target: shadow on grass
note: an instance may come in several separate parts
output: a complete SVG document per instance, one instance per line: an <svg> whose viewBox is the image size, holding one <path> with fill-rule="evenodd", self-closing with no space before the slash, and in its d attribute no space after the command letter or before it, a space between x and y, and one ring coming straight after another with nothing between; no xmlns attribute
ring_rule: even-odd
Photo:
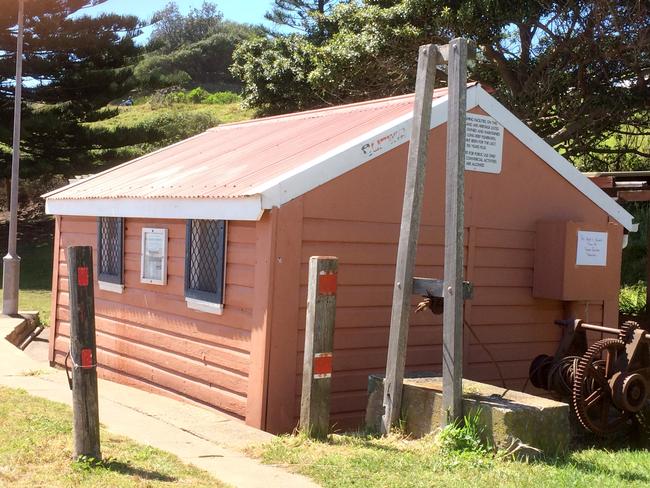
<svg viewBox="0 0 650 488"><path fill-rule="evenodd" d="M90 458L82 458L74 462L76 468L85 471L91 471L94 469L101 469L139 478L143 480L167 482L177 482L178 478L155 471L133 466L127 462L127 463L110 458L102 460L97 460Z"/></svg>
<svg viewBox="0 0 650 488"><path fill-rule="evenodd" d="M111 471L133 476L152 481L175 482L179 480L175 477L154 471L148 470L141 468L135 467L127 463L126 463L110 459L103 464L105 468Z"/></svg>
<svg viewBox="0 0 650 488"><path fill-rule="evenodd" d="M639 482L650 483L650 477L637 471L619 470L611 469L600 464L581 460L573 460L570 464L578 470L586 474L593 474L591 473L603 474L613 480L617 478L623 481L632 482L634 481Z"/></svg>
<svg viewBox="0 0 650 488"><path fill-rule="evenodd" d="M559 467L572 467L585 474L601 474L613 479L619 478L622 482L643 482L650 485L650 475L637 470L615 469L615 461L611 466L604 462L600 463L578 458L579 453L591 450L598 450L612 453L621 452L640 452L650 454L650 440L639 430L632 429L607 438L599 437L591 434L587 434L575 443L570 451L564 455L537 459L533 462Z"/></svg>

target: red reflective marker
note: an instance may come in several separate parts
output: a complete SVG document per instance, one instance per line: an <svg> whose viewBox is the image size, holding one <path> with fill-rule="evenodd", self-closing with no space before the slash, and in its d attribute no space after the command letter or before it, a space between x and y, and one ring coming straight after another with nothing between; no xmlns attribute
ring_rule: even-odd
<svg viewBox="0 0 650 488"><path fill-rule="evenodd" d="M323 378L327 378L331 377L332 371L332 355L331 351L326 353L318 353L314 354L313 367L313 377L317 379Z"/></svg>
<svg viewBox="0 0 650 488"><path fill-rule="evenodd" d="M81 368L86 369L92 368L93 366L92 349L88 348L83 348L81 351Z"/></svg>
<svg viewBox="0 0 650 488"><path fill-rule="evenodd" d="M336 293L337 285L337 274L333 273L319 275L318 280L318 293L321 295L333 295Z"/></svg>
<svg viewBox="0 0 650 488"><path fill-rule="evenodd" d="M89 271L87 267L78 267L77 270L77 281L79 286L88 286L89 282Z"/></svg>

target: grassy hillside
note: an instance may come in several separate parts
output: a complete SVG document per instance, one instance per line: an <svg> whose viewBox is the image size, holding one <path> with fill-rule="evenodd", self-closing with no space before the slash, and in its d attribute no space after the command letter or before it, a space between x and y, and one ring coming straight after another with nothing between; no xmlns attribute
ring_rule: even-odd
<svg viewBox="0 0 650 488"><path fill-rule="evenodd" d="M221 92L211 93L199 88L189 91L178 91L137 96L132 99L133 105L127 106L116 104L107 106L99 120L85 124L88 131L102 141L101 146L93 152L94 164L98 170L137 157L187 138L221 124L234 122L253 118L254 111L242 108L240 97L232 92Z"/></svg>

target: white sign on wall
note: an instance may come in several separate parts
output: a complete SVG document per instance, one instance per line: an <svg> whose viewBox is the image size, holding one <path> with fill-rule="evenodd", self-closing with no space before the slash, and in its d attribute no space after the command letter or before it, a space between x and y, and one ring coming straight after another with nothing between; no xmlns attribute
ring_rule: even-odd
<svg viewBox="0 0 650 488"><path fill-rule="evenodd" d="M500 173L502 164L503 136L503 127L492 117L468 113L467 112L466 125L465 170L492 173Z"/></svg>
<svg viewBox="0 0 650 488"><path fill-rule="evenodd" d="M142 228L142 235L141 266L141 282L150 284L165 285L167 281L167 228Z"/></svg>
<svg viewBox="0 0 650 488"><path fill-rule="evenodd" d="M577 240L577 246L576 265L593 266L606 266L607 260L607 239L608 235L606 232L578 231Z"/></svg>

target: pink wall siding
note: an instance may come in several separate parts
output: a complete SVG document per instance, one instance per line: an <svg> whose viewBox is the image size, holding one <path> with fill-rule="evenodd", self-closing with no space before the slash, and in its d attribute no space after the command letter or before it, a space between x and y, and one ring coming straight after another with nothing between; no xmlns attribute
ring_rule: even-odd
<svg viewBox="0 0 650 488"><path fill-rule="evenodd" d="M95 300L99 371L101 376L173 396L181 395L245 418L250 368L251 330L254 323L253 313L256 253L256 222L230 222L228 228L228 246L224 313L219 315L197 312L187 308L184 297L185 222L178 220L159 220L127 219L125 223L125 287L123 295L100 290L95 282ZM61 365L69 346L68 273L65 258L65 247L75 245L92 245L96 254L97 226L95 218L61 217L56 319L56 338L54 344L54 360ZM142 284L139 279L140 263L141 231L144 226L168 228L168 283L164 286Z"/></svg>
<svg viewBox="0 0 650 488"><path fill-rule="evenodd" d="M334 363L332 409L333 423L341 427L359 425L365 408L368 374L385 370L395 260L401 214L407 149L404 145L308 193L289 204L300 209L301 229L294 232L296 239L301 239L299 280L300 286L282 296L298 297L300 312L291 325L300 331L296 338L284 332L285 347L271 353L271 358L296 351L294 363L288 370L295 373L293 384L271 377L269 387L281 389L269 401L269 411L293 412L274 425L272 430L289 430L294 427L298 416L303 349L308 258L313 255L335 255L340 259ZM481 341L500 362L508 387L521 388L524 384L530 360L539 353L554 353L560 331L552 322L565 316L563 302L532 298L535 222L545 219L560 220L564 219L603 224L608 223L608 216L512 136L505 133L502 174L466 172L466 278L475 284L475 297L466 304L466 318ZM433 131L418 253L416 275L442 279L444 242L444 127ZM427 313L412 315L407 360L408 370L440 370L441 318ZM498 384L499 376L487 353L470 333L466 332L465 376ZM611 289L603 291L611 308L619 286L620 254L609 265L612 271ZM588 314L591 322L602 322L604 301L573 305ZM622 237L622 228L613 223L617 237ZM274 307L283 306L275 299Z"/></svg>

